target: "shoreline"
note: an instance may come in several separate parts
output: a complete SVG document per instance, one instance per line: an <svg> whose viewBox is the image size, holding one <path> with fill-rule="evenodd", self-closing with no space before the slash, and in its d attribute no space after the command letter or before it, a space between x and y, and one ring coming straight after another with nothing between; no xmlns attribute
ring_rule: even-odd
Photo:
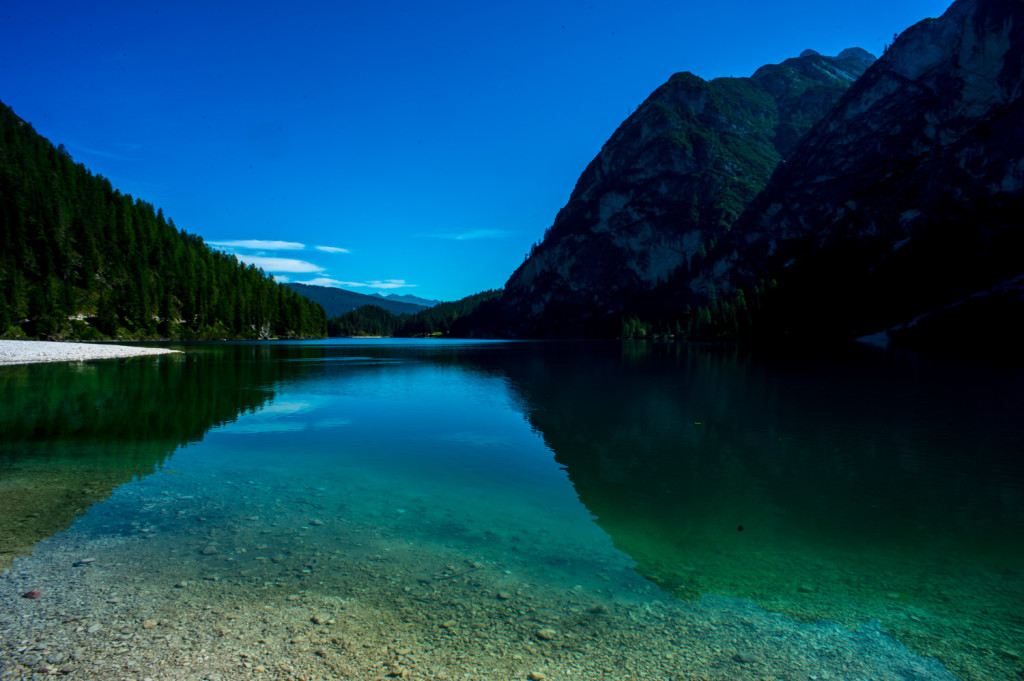
<svg viewBox="0 0 1024 681"><path fill-rule="evenodd" d="M176 353L181 351L168 349L92 343L47 341L17 340L0 340L0 366L52 362L76 362L103 359L111 359L158 355Z"/></svg>

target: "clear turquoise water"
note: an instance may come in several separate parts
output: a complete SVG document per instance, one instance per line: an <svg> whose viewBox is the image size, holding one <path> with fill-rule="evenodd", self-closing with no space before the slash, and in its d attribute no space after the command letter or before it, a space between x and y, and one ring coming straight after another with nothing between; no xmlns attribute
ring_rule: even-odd
<svg viewBox="0 0 1024 681"><path fill-rule="evenodd" d="M374 579L402 580L472 566L501 566L487 588L516 590L526 583L548 590L599 594L611 603L634 604L728 596L784 617L795 627L828 619L852 631L874 620L912 655L936 657L963 679L1007 679L1018 673L1024 641L1024 469L1024 380L1019 369L960 363L860 348L823 357L657 344L558 344L339 340L327 342L189 345L184 356L111 362L0 368L5 409L0 418L0 491L9 499L6 556L23 551L15 534L59 552L61 544L130 555L139 577L155 586L217 578L233 599L259 601L270 593L353 590L352 565L373 566Z"/></svg>

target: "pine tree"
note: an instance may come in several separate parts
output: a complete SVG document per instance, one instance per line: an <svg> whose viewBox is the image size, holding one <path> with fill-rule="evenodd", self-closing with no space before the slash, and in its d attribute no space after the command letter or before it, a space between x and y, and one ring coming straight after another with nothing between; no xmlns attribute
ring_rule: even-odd
<svg viewBox="0 0 1024 681"><path fill-rule="evenodd" d="M67 318L81 314L91 317L92 332L113 336L125 330L137 338L174 334L192 338L231 335L252 337L266 329L283 336L322 336L327 330L322 308L275 283L260 270L240 264L234 257L210 250L200 237L181 231L152 204L120 193L105 179L74 163L64 148L54 148L5 106L0 105L0 290L0 334L64 336L82 331L82 323L71 324Z"/></svg>

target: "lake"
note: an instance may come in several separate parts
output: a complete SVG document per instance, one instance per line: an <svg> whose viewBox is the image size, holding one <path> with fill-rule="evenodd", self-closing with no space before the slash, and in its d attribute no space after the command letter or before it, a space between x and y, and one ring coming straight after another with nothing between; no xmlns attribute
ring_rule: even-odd
<svg viewBox="0 0 1024 681"><path fill-rule="evenodd" d="M310 342L185 344L181 355L96 362L0 367L0 678L304 679L367 678L460 679L1011 679L1024 672L1024 370L988 362L957 361L860 346L820 354L662 343L555 343L336 339Z"/></svg>

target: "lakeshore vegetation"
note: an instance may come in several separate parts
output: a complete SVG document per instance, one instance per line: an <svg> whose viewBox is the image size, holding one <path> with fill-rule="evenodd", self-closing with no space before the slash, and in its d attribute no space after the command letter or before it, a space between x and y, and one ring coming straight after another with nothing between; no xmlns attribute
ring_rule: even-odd
<svg viewBox="0 0 1024 681"><path fill-rule="evenodd" d="M360 336L416 337L439 336L472 336L480 321L496 313L503 290L497 289L474 294L456 301L442 303L413 314L395 314L377 305L366 305L339 316L331 317L327 323L328 335L334 337Z"/></svg>

